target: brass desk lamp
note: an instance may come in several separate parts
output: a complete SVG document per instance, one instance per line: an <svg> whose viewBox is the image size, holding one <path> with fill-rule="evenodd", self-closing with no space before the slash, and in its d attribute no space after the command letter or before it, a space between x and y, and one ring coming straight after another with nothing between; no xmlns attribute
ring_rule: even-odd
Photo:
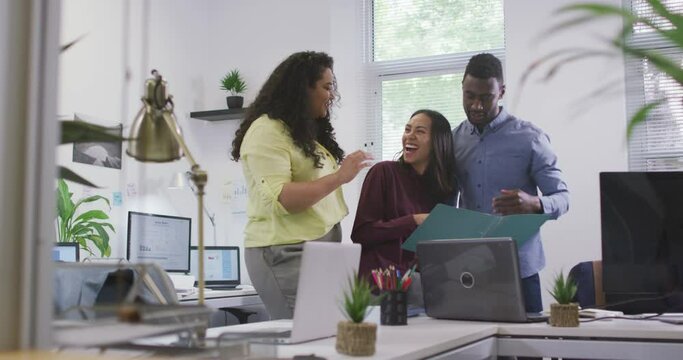
<svg viewBox="0 0 683 360"><path fill-rule="evenodd" d="M153 78L147 79L145 83L145 96L141 98L143 106L136 116L132 126L127 150L127 154L139 161L146 162L169 162L180 159L184 154L191 165L189 178L194 184L198 201L198 300L198 305L204 305L204 232L203 217L205 186L207 182L207 173L201 169L191 154L184 141L176 119L173 113L174 106L171 95L167 95L167 83L157 71L152 71Z"/></svg>

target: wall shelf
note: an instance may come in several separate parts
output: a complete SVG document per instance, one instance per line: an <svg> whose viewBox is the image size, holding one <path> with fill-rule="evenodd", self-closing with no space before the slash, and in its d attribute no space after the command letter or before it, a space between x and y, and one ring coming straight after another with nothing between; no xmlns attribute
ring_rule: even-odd
<svg viewBox="0 0 683 360"><path fill-rule="evenodd" d="M227 109L217 110L203 111L191 112L190 115L191 118L203 120L208 121L215 121L230 120L243 119L245 110L243 107L239 109Z"/></svg>

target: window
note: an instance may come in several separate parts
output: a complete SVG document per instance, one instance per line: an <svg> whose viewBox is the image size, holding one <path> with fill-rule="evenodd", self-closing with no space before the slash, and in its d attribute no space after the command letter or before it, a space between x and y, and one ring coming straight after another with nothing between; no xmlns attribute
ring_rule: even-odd
<svg viewBox="0 0 683 360"><path fill-rule="evenodd" d="M368 64L368 82L367 113L370 117L367 127L368 140L365 147L379 160L392 160L401 150L401 138L405 124L414 111L423 108L439 111L455 126L465 119L462 107L461 83L465 67L470 57L481 52L490 52L504 61L504 39L503 0L366 0L365 11L366 60Z"/></svg>
<svg viewBox="0 0 683 360"><path fill-rule="evenodd" d="M645 123L635 128L629 143L629 169L635 171L664 171L683 170L683 105L680 101L683 97L683 88L675 81L661 72L646 60L628 57L626 61L626 98L627 108L630 118L642 105L664 98L668 99L650 113ZM683 65L683 50L657 36L650 28L636 24L628 41L633 46L655 50ZM660 25L671 26L666 20L656 15L646 0L634 0L625 2L637 16L644 17ZM683 13L683 0L663 0L662 3L670 10L679 14Z"/></svg>

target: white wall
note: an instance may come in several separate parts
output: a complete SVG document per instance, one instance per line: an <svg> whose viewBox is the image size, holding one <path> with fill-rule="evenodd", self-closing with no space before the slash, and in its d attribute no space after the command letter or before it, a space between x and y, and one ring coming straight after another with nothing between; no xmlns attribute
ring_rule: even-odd
<svg viewBox="0 0 683 360"><path fill-rule="evenodd" d="M261 0L210 1L200 2L154 0L150 1L98 2L96 6L85 0L64 0L65 6L75 12L66 16L64 27L72 33L88 32L87 37L64 57L64 62L77 58L106 70L102 78L107 87L97 87L90 64L70 65L79 70L79 75L71 74L61 90L66 96L59 109L67 114L77 110L102 116L121 115L123 124L129 124L138 108L143 82L151 68L157 68L167 79L176 104L176 113L189 146L198 161L209 173L206 206L217 214L218 244L242 245L244 214L232 214L237 204L223 199L242 181L241 168L227 157L238 121L206 122L189 118L189 112L225 108L225 93L219 90L218 80L230 69L238 67L249 84L244 103L250 103L263 82L275 66L289 54L302 50L328 51L335 59L335 70L342 96L341 106L335 110L334 124L339 142L347 152L360 148L364 139L367 119L359 116L364 94L360 87L362 21L359 2L344 0L297 0L293 1ZM623 77L623 60L593 60L567 66L549 83L529 82L520 93L519 78L530 63L549 50L563 46L590 44L590 34L609 34L618 24L599 24L560 34L539 43L538 36L558 18L552 11L569 1L514 0L505 2L507 105L511 112L540 126L550 135L571 193L570 212L563 217L542 227L548 266L541 276L544 287L555 273L580 261L600 258L600 230L598 176L599 171L626 169L624 96L599 96L592 101L580 102L582 98L609 80ZM104 192L120 191L124 192L124 203L116 215L119 231L115 254L125 255L125 212L130 209L196 217L196 201L189 191L169 191L166 186L173 172L186 170L188 166L184 160L170 164L139 164L124 156L124 170L119 172L88 166L86 170L110 187ZM351 215L342 222L344 238L349 239L362 178L343 187ZM80 46L96 48L98 58L86 58L78 52ZM212 243L212 227L206 220L205 234L207 245ZM126 196L130 183L136 191L134 196ZM544 290L544 304L551 303ZM609 0L608 3L620 4L620 0ZM77 18L75 13L88 10ZM60 152L62 160L67 154Z"/></svg>
<svg viewBox="0 0 683 360"><path fill-rule="evenodd" d="M563 269L566 274L573 265L581 261L601 259L600 211L598 174L602 171L627 170L627 156L625 144L626 117L623 90L624 67L622 58L607 59L603 58L583 61L564 66L554 79L546 83L539 82L537 77L520 89L520 78L529 65L542 55L558 48L596 46L596 33L605 36L615 33L621 27L619 22L603 22L563 32L551 37L543 38L542 33L561 18L553 13L558 8L575 1L560 0L550 1L517 0L505 2L507 104L515 115L533 122L549 134L553 147L559 158L559 165L568 184L571 196L569 212L557 221L546 223L541 230L546 254L547 267L541 274L541 288L548 289L553 276ZM613 79L623 79L618 84L589 99L585 98ZM552 301L544 290L544 304L547 308ZM619 6L620 0L603 1Z"/></svg>

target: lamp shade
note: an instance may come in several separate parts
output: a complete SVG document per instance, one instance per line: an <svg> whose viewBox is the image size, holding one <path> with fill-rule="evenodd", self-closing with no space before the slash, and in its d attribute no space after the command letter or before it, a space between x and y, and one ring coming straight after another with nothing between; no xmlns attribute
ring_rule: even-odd
<svg viewBox="0 0 683 360"><path fill-rule="evenodd" d="M181 131L173 112L173 104L170 97L166 97L166 81L162 80L160 75L156 74L154 78L148 79L145 84L145 95L142 99L143 107L139 112L133 122L130 134L130 140L126 151L128 155L139 161L148 162L168 162L176 160L183 156L182 149L174 132L182 136Z"/></svg>
<svg viewBox="0 0 683 360"><path fill-rule="evenodd" d="M187 187L188 185L188 176L186 172L178 172L174 173L169 184L168 188L171 189L183 189Z"/></svg>

